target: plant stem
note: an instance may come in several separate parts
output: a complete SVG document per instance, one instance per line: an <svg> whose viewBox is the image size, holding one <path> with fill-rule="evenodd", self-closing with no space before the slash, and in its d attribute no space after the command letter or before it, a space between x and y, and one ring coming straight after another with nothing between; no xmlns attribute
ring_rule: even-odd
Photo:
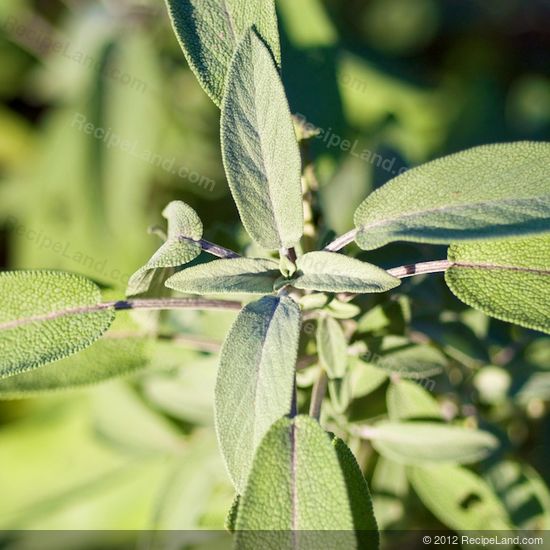
<svg viewBox="0 0 550 550"><path fill-rule="evenodd" d="M440 260L438 261L434 261L414 264L402 266L387 270L389 274L400 279L422 274L437 273L444 272L454 265L453 263L447 260Z"/></svg>
<svg viewBox="0 0 550 550"><path fill-rule="evenodd" d="M316 418L314 419L319 420L321 411L322 403L327 391L328 385L328 377L324 369L321 368L319 376L317 379L313 388L311 401L309 413L311 417Z"/></svg>
<svg viewBox="0 0 550 550"><path fill-rule="evenodd" d="M342 235L327 245L324 249L326 251L333 252L337 252L352 242L353 242L357 234L357 229L354 229Z"/></svg>
<svg viewBox="0 0 550 550"><path fill-rule="evenodd" d="M203 239L197 241L186 237L180 237L180 240L195 243L199 245L202 249L204 251L212 255L222 259L227 259L238 258L241 256L239 254L231 250L216 244Z"/></svg>

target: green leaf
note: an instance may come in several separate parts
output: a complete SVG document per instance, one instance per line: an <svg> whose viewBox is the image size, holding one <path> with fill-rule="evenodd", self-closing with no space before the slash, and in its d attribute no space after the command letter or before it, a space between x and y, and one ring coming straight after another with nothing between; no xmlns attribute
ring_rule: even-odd
<svg viewBox="0 0 550 550"><path fill-rule="evenodd" d="M378 293L388 291L402 284L400 280L392 276L382 269L359 260L335 253L323 251L319 251L306 254L297 260L298 277L292 281L292 285L301 289L333 292Z"/></svg>
<svg viewBox="0 0 550 550"><path fill-rule="evenodd" d="M428 163L400 175L369 196L360 206L355 215L355 223L358 230L356 241L361 248L368 250L377 248L394 241L407 241L446 244L454 241L504 237L547 231L550 218L550 186L545 171L550 161L550 143L519 142L513 143L481 146Z"/></svg>
<svg viewBox="0 0 550 550"><path fill-rule="evenodd" d="M222 453L237 492L242 495L256 448L272 424L282 416L290 413L294 383L294 377L300 329L300 308L291 298L267 296L246 306L238 316L225 341L222 351L215 393L215 417L217 431Z"/></svg>
<svg viewBox="0 0 550 550"><path fill-rule="evenodd" d="M293 247L301 238L303 231L303 210L301 188L301 160L288 104L280 77L268 49L251 29L238 46L227 77L227 88L222 107L221 132L223 158L229 184L243 223L250 236L267 250Z"/></svg>
<svg viewBox="0 0 550 550"><path fill-rule="evenodd" d="M389 418L395 421L413 419L430 418L441 419L442 416L439 405L436 399L416 382L405 380L400 380L390 385L387 392L387 405Z"/></svg>
<svg viewBox="0 0 550 550"><path fill-rule="evenodd" d="M530 328L550 333L550 234L530 238L483 242L450 246L448 259L455 264L446 272L446 282L454 294L466 304L496 318Z"/></svg>
<svg viewBox="0 0 550 550"><path fill-rule="evenodd" d="M330 317L327 316L319 318L316 336L317 348L321 364L331 379L339 378L343 378L346 373L348 364L347 341L339 322Z"/></svg>
<svg viewBox="0 0 550 550"><path fill-rule="evenodd" d="M246 489L241 498L237 519L236 546L245 550L261 548L294 549L311 549L323 547L358 549L363 539L354 530L376 529L367 487L357 465L340 441L333 442L314 419L306 416L299 416L293 419L283 418L273 425L263 440L257 452ZM371 540L375 539L372 547L377 548L377 536L371 532Z"/></svg>
<svg viewBox="0 0 550 550"><path fill-rule="evenodd" d="M149 289L157 270L165 268L172 268L187 264L199 256L202 250L199 242L203 234L203 226L196 212L189 206L181 201L173 201L167 205L162 214L168 221L167 240L144 266L137 271L129 280L127 291L127 295L131 296L144 293Z"/></svg>
<svg viewBox="0 0 550 550"><path fill-rule="evenodd" d="M0 272L0 294L2 298L2 307L0 311L0 378L25 372L73 354L84 349L100 338L109 327L114 319L114 312L112 308L97 308L101 301L101 294L97 285L85 278L74 274L51 271Z"/></svg>
<svg viewBox="0 0 550 550"><path fill-rule="evenodd" d="M489 486L481 477L462 467L450 465L433 465L428 468L412 467L408 469L408 477L416 492L424 504L439 520L452 529L459 530L479 530L485 532L489 530L511 530L512 526L504 508Z"/></svg>
<svg viewBox="0 0 550 550"><path fill-rule="evenodd" d="M376 367L357 358L351 358L350 360L351 370L349 374L352 393L351 398L356 399L368 395L379 387L386 381L388 377L385 371Z"/></svg>
<svg viewBox="0 0 550 550"><path fill-rule="evenodd" d="M217 106L221 106L228 69L235 50L243 34L253 26L270 49L278 65L280 65L280 49L277 19L273 0L166 0L172 24L184 53L189 64L204 89Z"/></svg>
<svg viewBox="0 0 550 550"><path fill-rule="evenodd" d="M202 294L219 294L230 293L253 294L268 294L273 293L273 286L275 281L280 275L277 262L266 259L237 258L233 259L223 259L188 268L177 273L166 282L166 286L183 293Z"/></svg>
<svg viewBox="0 0 550 550"><path fill-rule="evenodd" d="M240 495L235 495L235 496L230 509L228 512L224 525L225 529L231 533L235 533L236 523L240 501Z"/></svg>
<svg viewBox="0 0 550 550"><path fill-rule="evenodd" d="M371 427L367 428L363 435L371 440L374 448L383 456L404 464L419 464L445 462L456 463L469 463L479 461L488 455L498 447L498 440L488 432L444 424L436 422L394 422L382 421Z"/></svg>

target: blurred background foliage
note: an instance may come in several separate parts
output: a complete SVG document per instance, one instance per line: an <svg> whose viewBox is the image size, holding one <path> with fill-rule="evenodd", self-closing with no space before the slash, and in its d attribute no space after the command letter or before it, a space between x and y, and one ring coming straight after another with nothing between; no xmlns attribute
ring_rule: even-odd
<svg viewBox="0 0 550 550"><path fill-rule="evenodd" d="M194 206L204 221L206 239L240 250L250 248L225 181L219 146L218 114L186 65L160 0L1 0L0 11L0 268L5 269L49 268L80 272L122 296L129 275L145 262L159 242L146 228L161 223L160 211L170 200L181 199ZM322 131L310 143L307 160L314 161L319 182L315 213L325 239L351 228L353 211L367 194L408 166L485 142L550 139L550 3L546 0L278 0L285 84L293 112ZM147 362L136 361L134 376L74 392L0 401L0 529L171 529L222 528L233 494L216 446L211 412L217 349L234 316L226 313L172 313L162 320L163 326L182 335L177 348L159 342ZM502 442L501 451L478 467L517 524L550 528L549 465L550 338L496 321L466 308L450 295L439 276L410 279L395 294L358 300L365 313L355 318L356 340L374 349L390 336L427 343L445 352L446 370L423 385L446 419L459 418L494 432ZM379 523L386 529L444 528L408 484L402 467L376 455L364 441L348 439L372 486ZM343 406L354 422L385 415L386 391L400 385L356 362L353 373L354 385ZM386 267L445 257L443 247L396 244L360 256ZM300 374L305 402L314 377L314 367ZM8 543L7 548L34 548L31 538ZM115 548L120 541L114 533L101 546ZM93 347L89 361L104 361Z"/></svg>

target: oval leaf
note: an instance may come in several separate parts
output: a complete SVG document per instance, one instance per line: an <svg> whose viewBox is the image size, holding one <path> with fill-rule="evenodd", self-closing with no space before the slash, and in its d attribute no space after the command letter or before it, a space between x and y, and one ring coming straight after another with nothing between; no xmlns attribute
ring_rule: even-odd
<svg viewBox="0 0 550 550"><path fill-rule="evenodd" d="M408 241L446 244L454 241L513 236L547 231L550 218L550 186L546 170L550 162L550 143L518 142L477 147L424 164L397 177L369 196L360 206L355 215L355 222L358 232L355 240L361 248L368 250L377 248L393 241Z"/></svg>
<svg viewBox="0 0 550 550"><path fill-rule="evenodd" d="M183 293L208 294L239 293L243 294L268 294L273 293L273 284L280 276L277 262L266 259L237 258L217 260L198 266L194 266L179 272L166 281L166 286Z"/></svg>
<svg viewBox="0 0 550 550"><path fill-rule="evenodd" d="M220 106L223 98L227 72L234 52L242 36L253 25L270 49L278 64L280 64L280 46L274 0L166 0L172 24L188 63L202 86L216 105Z"/></svg>
<svg viewBox="0 0 550 550"><path fill-rule="evenodd" d="M253 31L249 31L240 43L233 60L227 78L227 89L222 107L221 132L223 157L229 184L244 226L253 239L266 249L292 248L300 239L303 232L303 210L301 190L301 160L288 104L280 77L269 52L264 44Z"/></svg>
<svg viewBox="0 0 550 550"><path fill-rule="evenodd" d="M442 416L439 405L436 399L416 382L405 380L401 380L390 385L388 389L386 398L389 418L394 421L411 419L430 418L441 419Z"/></svg>
<svg viewBox="0 0 550 550"><path fill-rule="evenodd" d="M446 272L446 282L454 294L466 304L496 318L530 328L550 333L550 234L530 238L482 242L451 246L449 250L449 259L454 265Z"/></svg>
<svg viewBox="0 0 550 550"><path fill-rule="evenodd" d="M100 338L112 323L115 314L113 308L97 308L101 301L101 294L98 286L84 277L69 273L49 271L0 272L0 294L2 298L2 306L0 310L0 378L25 372L73 354L84 349Z"/></svg>
<svg viewBox="0 0 550 550"><path fill-rule="evenodd" d="M248 305L241 311L227 337L222 350L215 392L215 411L216 427L222 452L232 479L239 494L243 492L256 448L271 425L282 416L290 413L294 383L294 377L300 329L300 310L298 305L288 297L268 297Z"/></svg>
<svg viewBox="0 0 550 550"><path fill-rule="evenodd" d="M339 378L343 378L347 370L348 360L347 341L340 325L335 319L326 316L319 319L316 337L319 358L323 367L331 379Z"/></svg>
<svg viewBox="0 0 550 550"><path fill-rule="evenodd" d="M376 293L388 291L400 285L401 281L380 268L362 261L339 254L325 251L318 251L306 254L298 259L297 266L299 270L297 278L292 281L293 286L300 289L333 292Z"/></svg>

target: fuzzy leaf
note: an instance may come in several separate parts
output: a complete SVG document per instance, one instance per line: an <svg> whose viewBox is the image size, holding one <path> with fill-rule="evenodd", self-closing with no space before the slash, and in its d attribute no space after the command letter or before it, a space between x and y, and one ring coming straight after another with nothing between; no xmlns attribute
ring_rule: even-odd
<svg viewBox="0 0 550 550"><path fill-rule="evenodd" d="M361 536L368 536L367 529L376 529L367 487L355 462L349 451L343 453L343 443L338 441L333 442L314 419L306 416L299 416L293 419L283 418L273 425L261 443L254 461L249 481L241 498L237 519L236 546L244 550L261 548L276 549L311 549L324 547L358 549L364 540L353 529L362 530ZM377 535L370 531L371 548L377 548Z"/></svg>
<svg viewBox="0 0 550 550"><path fill-rule="evenodd" d="M408 241L445 244L455 241L505 237L547 231L550 218L550 184L545 171L550 162L550 143L519 142L513 143L481 146L436 160L413 169L397 177L369 196L360 206L355 215L355 223L358 230L356 241L361 248L368 250L377 248L393 241Z"/></svg>
<svg viewBox="0 0 550 550"><path fill-rule="evenodd" d="M441 414L437 400L423 388L418 383L406 380L401 380L390 385L387 392L387 402L388 414L391 420L397 421L418 418L432 418L441 419Z"/></svg>
<svg viewBox="0 0 550 550"><path fill-rule="evenodd" d="M0 378L25 372L73 354L84 349L100 338L109 327L114 319L114 309L97 309L97 305L101 302L101 294L97 285L85 278L74 274L51 271L0 272L0 294L2 301L0 312Z"/></svg>
<svg viewBox="0 0 550 550"><path fill-rule="evenodd" d="M127 295L132 296L146 292L150 286L157 270L164 268L172 268L187 264L199 256L202 249L198 241L202 238L203 232L202 223L194 210L182 201L172 201L164 210L162 214L168 221L167 239L150 260L131 277L128 284Z"/></svg>
<svg viewBox="0 0 550 550"><path fill-rule="evenodd" d="M346 373L348 364L347 341L340 325L336 320L330 317L320 317L316 335L318 353L322 365L331 379L338 378L343 378Z"/></svg>
<svg viewBox="0 0 550 550"><path fill-rule="evenodd" d="M298 261L297 265L299 270L297 278L293 280L292 285L299 289L333 292L372 293L384 292L395 288L401 284L400 280L392 276L382 269L362 261L339 254L325 251L306 253Z"/></svg>
<svg viewBox="0 0 550 550"><path fill-rule="evenodd" d="M383 456L404 464L419 464L443 462L460 463L469 463L481 460L493 451L498 445L498 441L494 436L487 432L433 422L393 422L383 421L378 423L372 428L368 428L368 436L376 450Z"/></svg>
<svg viewBox="0 0 550 550"><path fill-rule="evenodd" d="M496 318L530 328L550 333L550 234L535 237L454 245L449 248L449 260L457 264L446 272L446 282L454 294L466 304Z"/></svg>
<svg viewBox="0 0 550 550"><path fill-rule="evenodd" d="M228 73L226 94L222 106L221 131L223 157L229 184L244 226L253 239L266 249L276 249L292 247L300 240L303 232L303 210L301 188L301 160L288 104L280 77L268 49L251 29L239 45Z"/></svg>
<svg viewBox="0 0 550 550"><path fill-rule="evenodd" d="M227 337L222 350L215 393L215 412L216 426L222 453L237 491L240 495L244 489L256 448L271 425L279 418L290 413L294 383L294 376L300 329L300 308L291 298L269 296L249 304L241 311Z"/></svg>
<svg viewBox="0 0 550 550"><path fill-rule="evenodd" d="M189 64L203 88L214 102L220 107L223 99L227 72L233 55L242 36L253 25L270 49L278 65L280 65L280 49L277 19L273 0L166 0L173 27Z"/></svg>
<svg viewBox="0 0 550 550"><path fill-rule="evenodd" d="M408 469L408 477L415 491L428 509L441 521L451 529L469 531L511 530L512 526L504 508L489 486L481 477L462 467L450 465L433 465L428 468L414 467Z"/></svg>
<svg viewBox="0 0 550 550"><path fill-rule="evenodd" d="M192 267L179 272L166 281L166 286L183 293L206 294L241 293L248 294L268 294L273 293L273 286L275 281L280 275L277 262L266 259L237 258L233 259L223 259Z"/></svg>

